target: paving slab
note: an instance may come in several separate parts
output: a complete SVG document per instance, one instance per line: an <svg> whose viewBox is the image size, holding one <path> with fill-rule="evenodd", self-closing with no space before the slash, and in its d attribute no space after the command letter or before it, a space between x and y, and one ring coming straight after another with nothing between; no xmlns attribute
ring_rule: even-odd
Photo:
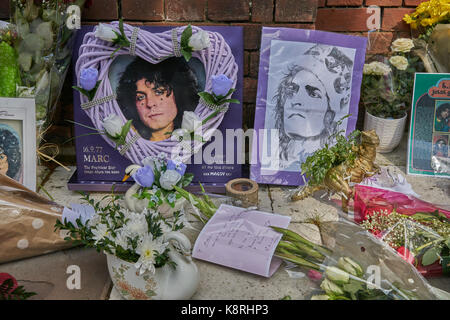
<svg viewBox="0 0 450 320"><path fill-rule="evenodd" d="M29 290L40 293L35 299L121 299L120 295L112 287L107 269L105 256L89 249L76 248L55 253L0 265L0 272L10 272ZM309 299L307 295L314 284L302 273L288 273L283 265L271 278L266 278L199 260L195 260L200 272L200 287L192 299L230 299L234 300L271 299L278 300L288 295L293 299ZM259 185L259 210L292 216L290 228L316 243L322 243L318 226L321 221L336 221L339 217L339 206L318 192L312 197L296 202L291 202L289 188L277 186ZM445 179L414 176L406 176L407 180L424 201L450 205L450 187L449 180ZM78 193L67 189L67 182L76 167L70 167L70 173L62 168L56 168L44 186L56 202L66 206L73 202L80 203L80 197ZM394 172L405 174L406 156L406 134L400 146L394 152L387 154L377 154L377 163L389 167ZM66 284L68 276L67 272L68 265L79 265L82 273L82 290L68 290ZM193 217L188 215L189 227L183 230L193 245L203 225ZM430 284L450 292L450 278L431 278ZM90 193L93 198L99 200L106 193ZM46 196L45 192L41 191L42 196Z"/></svg>
<svg viewBox="0 0 450 320"><path fill-rule="evenodd" d="M73 248L49 254L6 263L0 265L0 272L5 272L11 274L18 280L19 284L24 286L27 291L38 293L30 299L38 300L103 300L108 297L112 285L106 263L106 256L101 253L97 253L95 249ZM74 285L78 283L70 276L75 276L76 270L79 270L80 280L80 285L79 290L76 286L69 289L67 283Z"/></svg>

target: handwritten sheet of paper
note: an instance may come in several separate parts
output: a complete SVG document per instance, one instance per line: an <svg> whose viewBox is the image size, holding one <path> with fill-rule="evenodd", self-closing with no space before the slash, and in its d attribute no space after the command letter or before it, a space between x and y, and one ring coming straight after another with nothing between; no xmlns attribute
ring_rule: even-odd
<svg viewBox="0 0 450 320"><path fill-rule="evenodd" d="M281 234L274 231L268 226L274 226L283 228L287 228L291 219L290 217L253 210L222 204L214 215L203 228L195 243L192 256L197 259L203 260L233 268L267 277L271 277L281 264L282 260L273 256L276 247L281 238Z"/></svg>

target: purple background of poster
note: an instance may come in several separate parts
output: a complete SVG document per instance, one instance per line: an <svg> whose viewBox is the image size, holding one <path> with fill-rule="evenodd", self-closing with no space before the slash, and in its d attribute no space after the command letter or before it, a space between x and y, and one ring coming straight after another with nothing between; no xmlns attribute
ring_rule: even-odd
<svg viewBox="0 0 450 320"><path fill-rule="evenodd" d="M94 131L75 124L76 150L77 170L69 182L69 190L103 191L110 190L110 185L113 183L120 187L115 190L120 191L126 189L131 183L121 183L124 173L125 168L132 163L130 160L122 156L112 147L108 145L100 135L93 135L81 137L84 134L91 133ZM232 50L236 62L239 68L237 78L236 90L231 98L243 101L243 27L235 26L231 27L227 26L202 26L204 30L220 33L224 38ZM209 175L208 173L216 171L215 169L201 168L206 164L194 164L188 165L187 171L194 174L194 183L200 182L209 185L223 187L228 181L242 176L242 165L237 164L237 158L241 153L237 151L238 147L235 143L234 146L235 164L229 165L230 169L223 169L220 171L225 172L225 176ZM83 174L84 156L85 154L83 150L84 146L91 147L103 147L101 152L96 155L109 155L110 159L109 163L116 166L119 171L117 174ZM218 128L222 133L225 138L225 129L238 129L242 127L242 104L230 104L230 108L225 115L222 122ZM74 121L86 125L94 127L92 122L80 106L80 95L78 91L74 90ZM73 55L73 68L78 57L78 52L86 33L91 32L95 26L82 26L81 30L78 30ZM164 32L173 28L169 26L142 26L141 29L154 33ZM224 139L223 153L225 159L226 153L226 140ZM75 69L73 73L74 76L73 83L77 84L76 74ZM202 150L209 144L205 144ZM124 188L120 188L121 184Z"/></svg>
<svg viewBox="0 0 450 320"><path fill-rule="evenodd" d="M252 148L252 162L250 174L250 178L260 183L269 184L298 185L304 185L301 173L285 171L279 171L275 174L271 175L261 175L261 164L259 160L260 149L263 145L257 130L264 129L265 124L266 106L265 102L267 94L268 78L270 55L270 43L272 39L281 40L317 43L352 48L356 49L352 79L352 94L349 106L349 113L353 114L348 119L347 123L346 136L355 129L358 113L358 107L362 77L362 72L365 59L365 55L367 39L363 37L353 36L321 31L289 28L283 28L263 27L262 31L261 48L256 106L254 128L258 138L254 137ZM273 33L277 33L276 37Z"/></svg>

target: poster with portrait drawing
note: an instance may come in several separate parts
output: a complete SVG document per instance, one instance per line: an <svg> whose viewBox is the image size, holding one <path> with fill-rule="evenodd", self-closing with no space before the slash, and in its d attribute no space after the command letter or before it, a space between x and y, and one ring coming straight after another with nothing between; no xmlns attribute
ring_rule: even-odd
<svg viewBox="0 0 450 320"><path fill-rule="evenodd" d="M262 32L261 52L255 118L255 129L258 137L253 139L252 154L251 179L261 183L288 185L304 185L301 173L301 164L318 149L331 142L329 137L340 130L344 130L348 134L355 129L362 76L362 72L365 56L366 38L319 31L285 28L264 28ZM351 113L339 126L338 121Z"/></svg>
<svg viewBox="0 0 450 320"><path fill-rule="evenodd" d="M28 188L34 191L36 190L36 136L35 113L35 104L34 99L10 98L0 98L0 173L5 175L19 182Z"/></svg>

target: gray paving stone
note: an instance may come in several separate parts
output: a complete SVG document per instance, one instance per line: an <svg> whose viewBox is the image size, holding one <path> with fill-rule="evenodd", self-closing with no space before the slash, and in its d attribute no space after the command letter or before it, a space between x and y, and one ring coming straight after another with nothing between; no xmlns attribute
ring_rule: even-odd
<svg viewBox="0 0 450 320"><path fill-rule="evenodd" d="M107 298L112 284L109 275L107 268L105 254L97 253L94 249L74 248L53 253L11 262L0 265L0 272L10 273L18 280L19 284L24 286L27 291L32 292L36 292L38 296L34 296L30 299L41 300L102 300ZM70 290L67 286L68 279L73 273L73 271L67 273L69 266L79 266L81 285L80 289L74 289Z"/></svg>

